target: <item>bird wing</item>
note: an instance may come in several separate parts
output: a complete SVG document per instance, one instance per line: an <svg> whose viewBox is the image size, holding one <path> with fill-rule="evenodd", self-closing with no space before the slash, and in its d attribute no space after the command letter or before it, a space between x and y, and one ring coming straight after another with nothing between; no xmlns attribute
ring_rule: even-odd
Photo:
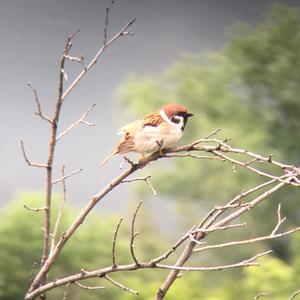
<svg viewBox="0 0 300 300"><path fill-rule="evenodd" d="M124 136L128 135L133 136L139 131L143 129L145 126L149 126L156 127L160 125L164 120L160 115L159 113L153 113L145 116L120 128L120 134L124 135Z"/></svg>

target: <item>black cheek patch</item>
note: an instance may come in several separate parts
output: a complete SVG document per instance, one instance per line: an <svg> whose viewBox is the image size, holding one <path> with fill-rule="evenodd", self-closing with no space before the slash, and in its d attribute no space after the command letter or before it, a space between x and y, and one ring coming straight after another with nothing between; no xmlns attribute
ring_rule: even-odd
<svg viewBox="0 0 300 300"><path fill-rule="evenodd" d="M171 117L171 121L176 124L178 124L180 121L180 119L175 117Z"/></svg>

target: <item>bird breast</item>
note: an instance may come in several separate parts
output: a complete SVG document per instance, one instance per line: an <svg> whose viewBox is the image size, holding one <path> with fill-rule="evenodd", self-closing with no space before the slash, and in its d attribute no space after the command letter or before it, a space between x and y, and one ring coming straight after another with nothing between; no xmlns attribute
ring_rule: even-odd
<svg viewBox="0 0 300 300"><path fill-rule="evenodd" d="M181 138L183 133L180 127L181 126L171 125L165 122L164 122L156 126L145 126L138 132L136 134L134 138L134 147L136 152L143 153L152 153L164 148L170 148Z"/></svg>

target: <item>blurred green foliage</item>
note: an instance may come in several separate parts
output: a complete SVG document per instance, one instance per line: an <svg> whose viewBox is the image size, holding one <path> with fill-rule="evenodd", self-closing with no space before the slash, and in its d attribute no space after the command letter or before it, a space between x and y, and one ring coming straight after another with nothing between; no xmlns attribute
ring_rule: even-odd
<svg viewBox="0 0 300 300"><path fill-rule="evenodd" d="M286 263L279 259L271 256L260 259L261 266L242 269L239 275L228 271L205 273L195 272L183 273L168 293L166 300L193 299L224 300L251 299L260 292L272 292L270 299L279 300L285 300L299 287L300 269L300 234L293 236L291 251L291 264ZM24 210L23 205L38 206L43 200L43 196L39 194L23 194L21 198L16 201L0 213L0 300L22 300L30 282L30 275L33 263L38 262L41 254L42 234L42 212L32 212ZM104 217L94 214L89 216L78 232L71 238L70 242L64 249L61 256L49 274L49 280L62 277L68 274L77 273L80 269L91 270L111 265L111 251L113 232L119 219L117 215ZM105 286L105 289L89 291L83 290L73 285L68 288L68 299L83 300L103 299L110 300L132 300L136 299L145 300L153 299L156 292L168 272L164 270L143 270L112 274L110 276L116 280L139 292L138 296L126 292L102 279L85 280L84 284L92 286ZM168 247L163 235L156 230L154 225L143 212L146 208L143 208L137 223L137 229L140 233L136 246L136 253L140 259L149 259L162 253ZM129 252L129 244L130 213L129 220L125 219L120 230L117 242L117 263L128 263L132 262ZM64 211L61 227L62 232L78 212L67 206ZM64 288L57 288L48 293L47 299L51 300L62 299L64 292ZM203 265L209 265L206 261ZM55 203L60 199L56 198Z"/></svg>

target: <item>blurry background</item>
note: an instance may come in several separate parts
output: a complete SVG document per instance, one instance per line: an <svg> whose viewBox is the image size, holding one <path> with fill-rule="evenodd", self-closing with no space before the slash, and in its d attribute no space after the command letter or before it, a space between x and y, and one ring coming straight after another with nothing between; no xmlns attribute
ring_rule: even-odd
<svg viewBox="0 0 300 300"><path fill-rule="evenodd" d="M186 129L185 142L207 134L220 127L222 137L232 137L232 144L265 154L274 153L276 158L289 163L299 164L299 135L300 105L299 101L300 53L299 1L190 1L138 1L124 0L116 2L111 11L109 33L110 37L133 17L139 18L133 28L135 35L121 38L106 51L94 68L68 98L63 107L60 130L77 120L91 103L99 102L98 107L86 118L97 125L91 128L83 126L76 128L58 143L55 175L60 176L59 169L64 163L69 172L82 167L84 172L68 180L68 204L62 229L68 225L80 207L119 171L120 158L115 158L102 168L98 168L98 163L114 146L118 140L116 133L123 124L172 101L186 104L195 115ZM35 108L31 90L26 86L29 81L37 89L44 112L51 115L57 92L58 62L67 35L76 28L82 29L74 43L72 54L84 56L87 63L102 43L106 1L78 1L4 0L0 2L1 54L2 62L0 70L1 93L0 204L2 208L0 231L0 299L19 299L24 294L31 266L40 257L42 217L35 214L30 219L22 204L40 206L43 200L44 178L43 170L27 167L21 154L19 140L24 139L28 156L34 161L46 160L49 135L48 125L33 114ZM110 245L101 241L110 241L114 224L118 221L119 214L129 219L120 240L120 261L128 261L128 225L132 210L140 198L145 198L139 230L144 233L138 249L141 256L162 251L213 206L229 199L244 188L257 184L261 180L241 170L233 174L230 167L211 162L199 162L183 159L175 161L155 163L143 173L153 175L153 184L160 195L154 198L142 183L121 186L98 206L102 219L97 215L91 216L63 253L60 263L49 276L55 277L78 270L105 266L110 256ZM300 270L300 236L294 234L293 238L234 251L225 251L200 257L195 263L212 264L236 261L267 247L274 250L274 257L266 258L262 268L214 274L189 274L177 283L167 299L253 299L258 292L272 292L272 299L285 299L299 286ZM241 233L235 232L234 239L266 233L274 226L277 204L283 201L283 212L288 218L287 227L299 224L299 192L293 189L286 189L247 217L248 228ZM138 272L131 276L117 275L134 289L149 284L141 292L140 299L152 299L166 272ZM106 291L83 293L74 288L70 299L131 299L132 296L109 286ZM81 68L69 63L67 69L70 81ZM232 237L232 230L228 235L222 234L209 242ZM62 298L62 289L52 292L53 299ZM57 195L54 202L59 201L60 187L57 187Z"/></svg>

